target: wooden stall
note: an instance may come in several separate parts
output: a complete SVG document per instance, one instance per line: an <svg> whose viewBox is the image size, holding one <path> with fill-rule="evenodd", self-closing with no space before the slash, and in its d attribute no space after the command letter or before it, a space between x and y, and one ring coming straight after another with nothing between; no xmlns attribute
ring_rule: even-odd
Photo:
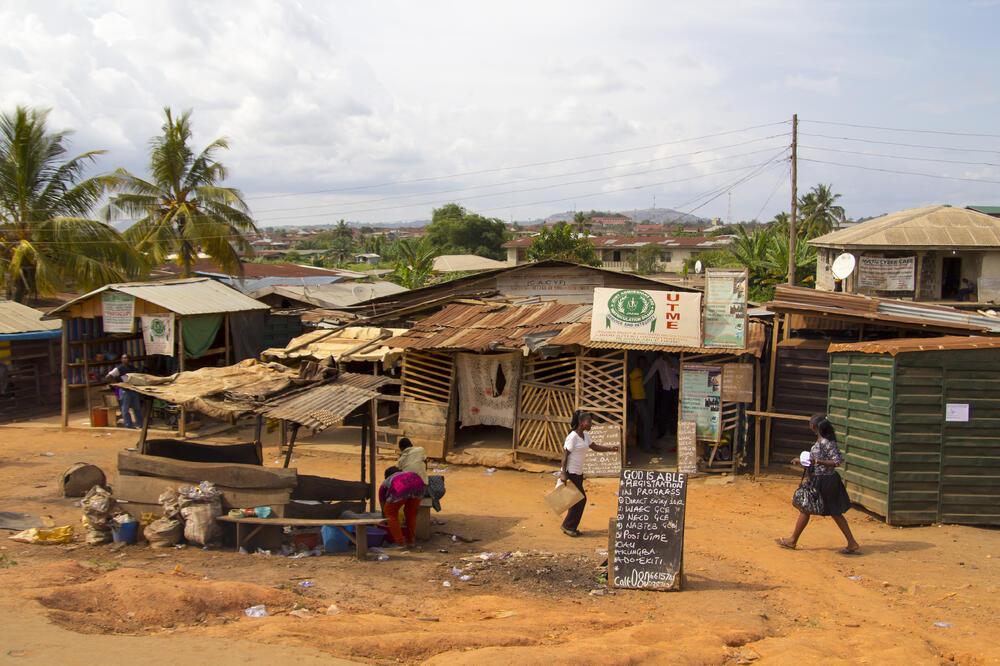
<svg viewBox="0 0 1000 666"><path fill-rule="evenodd" d="M58 406L59 394L58 340L60 336L60 323L43 319L44 313L16 302L0 299L0 420L27 417Z"/></svg>

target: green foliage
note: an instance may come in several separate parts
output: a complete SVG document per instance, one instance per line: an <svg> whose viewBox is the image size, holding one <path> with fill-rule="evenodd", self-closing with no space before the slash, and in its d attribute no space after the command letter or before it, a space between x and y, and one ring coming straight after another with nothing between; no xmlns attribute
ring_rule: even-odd
<svg viewBox="0 0 1000 666"><path fill-rule="evenodd" d="M559 260L594 266L600 266L600 261L596 254L593 244L585 237L578 234L569 223L560 222L551 227L543 228L540 234L534 238L532 243L527 252L529 258L536 261L549 260Z"/></svg>
<svg viewBox="0 0 1000 666"><path fill-rule="evenodd" d="M788 281L788 258L789 246L787 228L782 229L779 223L755 228L750 231L742 225L738 225L736 236L729 252L737 262L748 269L750 287L749 300L760 302L770 300L773 296L775 286ZM816 262L816 250L806 243L800 241L796 246L796 284L806 286L814 282Z"/></svg>
<svg viewBox="0 0 1000 666"><path fill-rule="evenodd" d="M660 245L653 243L649 243L639 248L636 254L636 272L645 275L651 274L657 272L657 265L662 259L663 253L663 249Z"/></svg>
<svg viewBox="0 0 1000 666"><path fill-rule="evenodd" d="M433 210L432 223L426 229L427 240L437 249L439 254L472 254L499 260L504 258L504 252L501 246L507 239L506 228L502 220L495 218L487 218L469 211L454 202Z"/></svg>
<svg viewBox="0 0 1000 666"><path fill-rule="evenodd" d="M216 158L217 153L230 147L225 137L216 139L197 155L190 145L192 137L190 110L175 118L167 106L161 134L151 140L149 171L150 180L142 179L121 168L113 174L115 188L119 193L107 204L107 219L138 219L124 234L127 241L147 256L153 264L161 264L173 253L184 277L190 276L199 251L206 252L219 268L231 274L242 274L240 254L253 255L253 250L245 235L258 232L239 190L221 185L227 176L227 169Z"/></svg>
<svg viewBox="0 0 1000 666"><path fill-rule="evenodd" d="M830 185L820 183L799 199L798 203L800 210L800 220L797 226L798 237L806 239L811 239L829 233L838 228L846 220L845 209L835 203L842 195L833 193Z"/></svg>
<svg viewBox="0 0 1000 666"><path fill-rule="evenodd" d="M430 280L433 270L433 262L438 253L426 236L418 242L411 239L404 239L397 242L395 248L397 256L396 264L391 279L398 284L409 289L415 289L426 285Z"/></svg>
<svg viewBox="0 0 1000 666"><path fill-rule="evenodd" d="M696 261L701 261L704 268L739 268L744 266L729 250L709 250L687 258L684 263L682 274L686 275L694 271Z"/></svg>
<svg viewBox="0 0 1000 666"><path fill-rule="evenodd" d="M344 219L340 219L332 231L329 249L332 257L338 264L342 264L352 258L355 250L355 245L353 232Z"/></svg>
<svg viewBox="0 0 1000 666"><path fill-rule="evenodd" d="M0 113L0 286L11 299L24 303L29 297L52 294L70 285L88 290L109 283L139 278L146 270L139 254L109 225L90 218L90 214L106 193L111 181L107 176L84 178L85 169L104 151L91 151L67 158L67 132L50 132L46 126L48 111L16 107L13 113Z"/></svg>

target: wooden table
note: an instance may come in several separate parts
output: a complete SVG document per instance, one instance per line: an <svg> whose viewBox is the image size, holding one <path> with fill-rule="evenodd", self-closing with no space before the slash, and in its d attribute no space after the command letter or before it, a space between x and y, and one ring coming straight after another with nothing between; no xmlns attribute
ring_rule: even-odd
<svg viewBox="0 0 1000 666"><path fill-rule="evenodd" d="M384 520L375 518L363 519L325 519L234 517L226 515L216 518L220 521L236 524L236 547L237 551L264 528L281 528L286 526L299 527L315 527L330 526L339 529L356 547L356 554L359 559L365 559L367 551L367 529L358 529L382 524ZM354 534L347 530L347 526L355 526ZM253 526L248 533L244 533L244 526Z"/></svg>

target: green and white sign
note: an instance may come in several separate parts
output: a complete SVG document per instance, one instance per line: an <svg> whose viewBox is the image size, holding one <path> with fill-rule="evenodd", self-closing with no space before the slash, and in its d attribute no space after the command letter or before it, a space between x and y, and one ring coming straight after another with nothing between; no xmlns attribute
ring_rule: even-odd
<svg viewBox="0 0 1000 666"><path fill-rule="evenodd" d="M704 322L704 347L742 349L746 348L748 275L746 269L706 269L706 282Z"/></svg>
<svg viewBox="0 0 1000 666"><path fill-rule="evenodd" d="M103 330L107 333L132 333L134 329L135 298L130 295L108 290L102 293L102 306Z"/></svg>
<svg viewBox="0 0 1000 666"><path fill-rule="evenodd" d="M157 354L169 356L174 356L174 313L157 315L142 316L143 339L146 354Z"/></svg>
<svg viewBox="0 0 1000 666"><path fill-rule="evenodd" d="M701 293L695 293L625 289L596 288L594 294L590 340L595 341L687 347L701 347Z"/></svg>
<svg viewBox="0 0 1000 666"><path fill-rule="evenodd" d="M719 441L721 434L721 397L722 367L698 364L683 364L681 370L680 422L687 421L695 423L697 441Z"/></svg>

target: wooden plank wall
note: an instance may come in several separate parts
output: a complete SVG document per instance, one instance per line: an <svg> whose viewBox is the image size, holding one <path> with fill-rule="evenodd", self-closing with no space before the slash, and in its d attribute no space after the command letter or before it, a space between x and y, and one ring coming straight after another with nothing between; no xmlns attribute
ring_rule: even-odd
<svg viewBox="0 0 1000 666"><path fill-rule="evenodd" d="M825 413L827 406L827 398L830 362L827 349L830 342L819 340L790 339L780 343L777 349L774 411L779 413L808 416ZM795 421L784 419L773 419L770 461L781 464L811 447L816 440L805 421Z"/></svg>
<svg viewBox="0 0 1000 666"><path fill-rule="evenodd" d="M428 457L442 459L447 454L452 437L454 424L453 394L455 365L453 357L449 354L419 351L406 351L403 360L401 387L401 400L398 422L398 428L402 436L409 437L415 446L423 446Z"/></svg>
<svg viewBox="0 0 1000 666"><path fill-rule="evenodd" d="M893 363L891 358L872 354L835 354L830 357L828 415L837 430L838 440L845 457L845 463L842 475L852 500L873 511L886 516L889 512L889 462L892 422Z"/></svg>

